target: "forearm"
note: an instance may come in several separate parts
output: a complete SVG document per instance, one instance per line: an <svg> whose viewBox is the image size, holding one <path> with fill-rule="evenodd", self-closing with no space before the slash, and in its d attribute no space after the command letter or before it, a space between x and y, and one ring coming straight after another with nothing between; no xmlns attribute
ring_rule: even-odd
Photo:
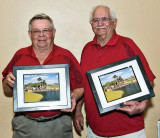
<svg viewBox="0 0 160 138"><path fill-rule="evenodd" d="M84 101L84 97L82 97L78 102L76 106L76 112L81 112L82 106Z"/></svg>
<svg viewBox="0 0 160 138"><path fill-rule="evenodd" d="M83 96L77 103L76 108L74 113L74 117L73 120L74 126L78 133L81 134L81 132L83 129L84 123L84 119L83 115L81 111L84 99L83 100Z"/></svg>
<svg viewBox="0 0 160 138"><path fill-rule="evenodd" d="M71 104L71 109L63 109L60 111L67 112L71 112L75 109L76 105L76 104L78 101L82 96L84 92L84 89L82 88L76 88L78 89L74 89L71 94L71 102L72 106Z"/></svg>
<svg viewBox="0 0 160 138"><path fill-rule="evenodd" d="M77 103L79 99L80 100L82 97L84 93L84 88L76 88L78 89L74 89L72 92L75 98L75 99Z"/></svg>
<svg viewBox="0 0 160 138"><path fill-rule="evenodd" d="M3 80L2 85L3 83L3 88L4 94L8 97L14 96L13 95L13 88L7 84L7 80L5 80L7 79Z"/></svg>
<svg viewBox="0 0 160 138"><path fill-rule="evenodd" d="M140 113L144 112L147 107L148 101L149 100L145 100L140 102L139 113Z"/></svg>

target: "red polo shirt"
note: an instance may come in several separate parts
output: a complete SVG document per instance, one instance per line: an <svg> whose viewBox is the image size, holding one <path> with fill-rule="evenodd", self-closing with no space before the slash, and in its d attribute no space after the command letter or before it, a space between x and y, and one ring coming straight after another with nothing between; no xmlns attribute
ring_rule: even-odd
<svg viewBox="0 0 160 138"><path fill-rule="evenodd" d="M82 74L84 78L85 90L84 95L84 99L86 111L86 118L89 125L95 134L103 136L115 136L122 135L138 131L144 128L144 115L142 114L131 116L122 112L118 111L115 110L104 115L100 116L100 115L97 108L96 103L86 76L86 71L88 71L108 64L127 58L135 55L139 55L145 70L150 81L154 80L155 76L154 75L150 69L148 64L143 54L133 41L129 38L123 37L116 34L116 31L113 36L110 40L106 45L102 47L98 44L97 45L97 40L95 36L93 40L93 41L90 42L86 44L83 50L81 60L81 64Z"/></svg>
<svg viewBox="0 0 160 138"><path fill-rule="evenodd" d="M69 64L70 83L71 90L75 90L74 89L83 87L81 72L80 66L78 62L71 52L54 44L53 47L53 48L49 55L44 62L43 65L56 64ZM9 63L2 73L3 77L3 81L4 80L9 72L12 72L12 67L15 66L25 66L36 65L40 65L40 63L35 54L33 48L33 46L28 46L30 47L23 48L17 51L10 62ZM46 111L42 112L33 112L26 114L33 117L38 117L42 116L47 117L53 116L59 113L61 111Z"/></svg>

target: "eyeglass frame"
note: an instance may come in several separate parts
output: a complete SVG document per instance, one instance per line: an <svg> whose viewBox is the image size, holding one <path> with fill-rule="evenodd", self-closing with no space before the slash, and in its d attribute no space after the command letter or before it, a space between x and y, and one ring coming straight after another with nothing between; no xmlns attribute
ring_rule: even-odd
<svg viewBox="0 0 160 138"><path fill-rule="evenodd" d="M107 17L102 17L100 18L94 18L90 21L91 25L93 23L99 23L100 19L102 22L108 22L110 20L114 20Z"/></svg>
<svg viewBox="0 0 160 138"><path fill-rule="evenodd" d="M34 36L39 36L42 32L43 34L44 35L48 35L52 30L53 29L46 28L42 30L36 29L34 31L34 29L30 31ZM45 33L45 31L46 31L46 32Z"/></svg>

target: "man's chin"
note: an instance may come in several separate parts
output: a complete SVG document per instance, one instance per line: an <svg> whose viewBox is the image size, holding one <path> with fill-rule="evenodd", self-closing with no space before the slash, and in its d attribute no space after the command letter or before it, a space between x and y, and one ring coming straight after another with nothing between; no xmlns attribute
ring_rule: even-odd
<svg viewBox="0 0 160 138"><path fill-rule="evenodd" d="M43 45L38 45L38 48L43 49L47 48L49 46Z"/></svg>
<svg viewBox="0 0 160 138"><path fill-rule="evenodd" d="M106 33L97 33L97 36L106 36Z"/></svg>
<svg viewBox="0 0 160 138"><path fill-rule="evenodd" d="M96 33L96 34L100 35L104 35L107 34L106 30L104 29L99 29L101 30L97 30Z"/></svg>

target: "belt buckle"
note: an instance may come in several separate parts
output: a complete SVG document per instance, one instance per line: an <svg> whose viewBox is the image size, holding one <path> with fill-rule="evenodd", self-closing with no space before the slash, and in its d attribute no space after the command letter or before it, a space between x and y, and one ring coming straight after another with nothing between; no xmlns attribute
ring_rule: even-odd
<svg viewBox="0 0 160 138"><path fill-rule="evenodd" d="M37 120L35 121L39 122L43 122L51 120L53 118L48 118L41 116L35 119Z"/></svg>
<svg viewBox="0 0 160 138"><path fill-rule="evenodd" d="M38 122L42 122L46 119L42 116L39 117L35 119L37 120L36 121Z"/></svg>
<svg viewBox="0 0 160 138"><path fill-rule="evenodd" d="M58 114L54 116L50 117L47 117L41 116L37 118L31 117L27 115L24 114L24 116L32 120L39 122L44 122L53 120L61 116L62 116L62 114Z"/></svg>

